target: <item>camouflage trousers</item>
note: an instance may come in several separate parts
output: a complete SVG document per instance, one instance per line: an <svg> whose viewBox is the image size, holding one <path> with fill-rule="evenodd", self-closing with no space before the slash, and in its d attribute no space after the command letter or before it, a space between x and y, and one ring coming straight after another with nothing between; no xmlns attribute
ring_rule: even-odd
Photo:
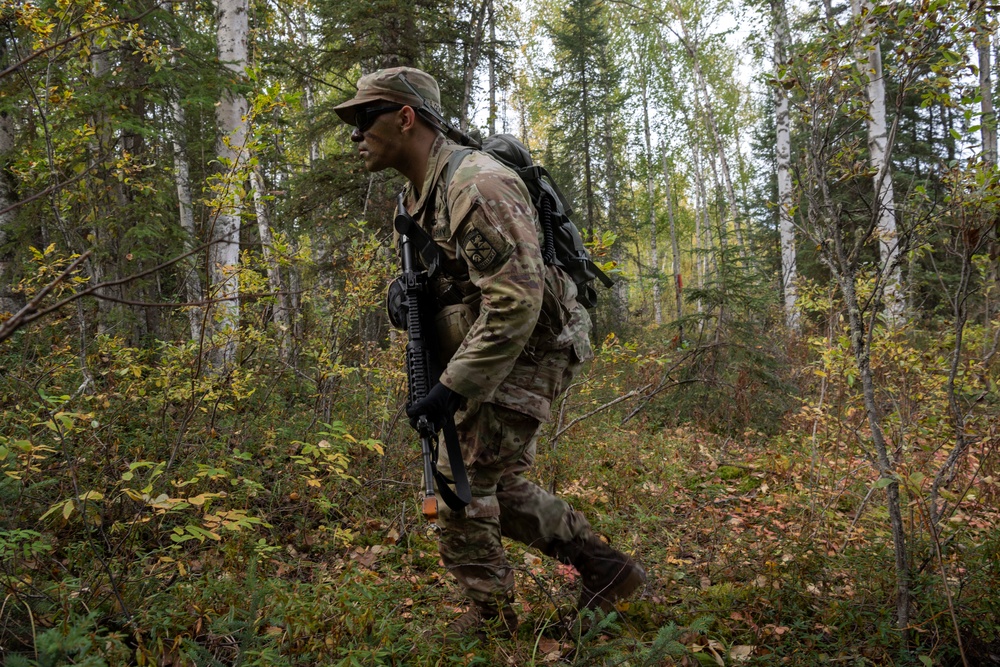
<svg viewBox="0 0 1000 667"><path fill-rule="evenodd" d="M535 418L493 403L484 403L474 410L457 415L456 424L471 487L472 501L464 510L455 513L442 503L439 507L439 549L444 564L473 601L489 602L512 591L514 584L513 570L507 561L500 537L509 537L552 556L560 546L590 532L590 525L582 514L576 512L563 500L549 493L521 476L533 465L540 422ZM438 468L449 478L451 473L446 450L442 445L439 449Z"/></svg>

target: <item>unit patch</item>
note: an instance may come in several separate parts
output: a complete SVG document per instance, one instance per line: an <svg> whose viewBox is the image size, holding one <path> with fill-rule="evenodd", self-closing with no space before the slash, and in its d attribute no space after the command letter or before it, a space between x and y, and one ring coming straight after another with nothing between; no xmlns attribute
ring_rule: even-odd
<svg viewBox="0 0 1000 667"><path fill-rule="evenodd" d="M465 238L463 244L463 253L467 259L474 267L480 271L484 271L488 269L497 258L498 252L491 244L484 234L479 230L474 228Z"/></svg>

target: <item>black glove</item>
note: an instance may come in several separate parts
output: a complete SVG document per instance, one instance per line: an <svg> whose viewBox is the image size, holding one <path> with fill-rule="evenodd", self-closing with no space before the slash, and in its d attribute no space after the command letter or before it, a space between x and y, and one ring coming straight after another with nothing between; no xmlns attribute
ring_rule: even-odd
<svg viewBox="0 0 1000 667"><path fill-rule="evenodd" d="M413 429L418 429L418 421L421 416L425 416L435 432L439 431L444 425L448 418L452 417L459 408L463 397L446 386L439 382L430 391L425 398L408 407L406 411Z"/></svg>

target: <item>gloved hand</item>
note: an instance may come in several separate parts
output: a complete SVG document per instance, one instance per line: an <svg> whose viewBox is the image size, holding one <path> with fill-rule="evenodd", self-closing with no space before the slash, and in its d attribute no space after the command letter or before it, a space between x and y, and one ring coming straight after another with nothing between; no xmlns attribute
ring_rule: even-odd
<svg viewBox="0 0 1000 667"><path fill-rule="evenodd" d="M461 395L439 382L428 393L426 397L407 408L407 414L410 419L410 424L416 430L420 416L425 416L435 432L439 431L443 426L448 418L453 416L460 406L462 399Z"/></svg>

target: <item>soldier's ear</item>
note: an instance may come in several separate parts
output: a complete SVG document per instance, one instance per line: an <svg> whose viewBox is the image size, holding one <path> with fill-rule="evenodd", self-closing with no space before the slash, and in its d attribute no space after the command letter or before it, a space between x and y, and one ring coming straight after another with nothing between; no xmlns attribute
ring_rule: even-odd
<svg viewBox="0 0 1000 667"><path fill-rule="evenodd" d="M400 121L400 130L404 132L412 130L419 121L416 111L409 105L403 106L399 113L398 117Z"/></svg>

